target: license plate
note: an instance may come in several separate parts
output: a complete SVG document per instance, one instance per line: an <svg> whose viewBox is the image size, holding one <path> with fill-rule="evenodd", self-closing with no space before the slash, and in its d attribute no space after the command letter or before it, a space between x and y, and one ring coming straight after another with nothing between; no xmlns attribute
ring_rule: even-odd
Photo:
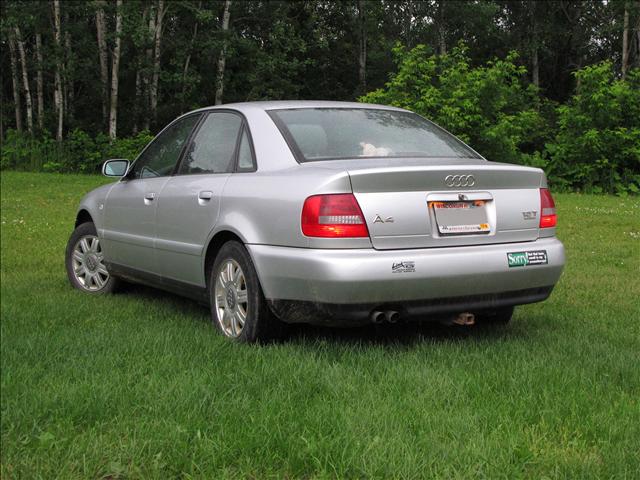
<svg viewBox="0 0 640 480"><path fill-rule="evenodd" d="M487 234L491 231L488 221L487 208L486 209L487 202L483 200L477 201L443 202L429 202L429 206L433 208L439 233L443 235Z"/></svg>

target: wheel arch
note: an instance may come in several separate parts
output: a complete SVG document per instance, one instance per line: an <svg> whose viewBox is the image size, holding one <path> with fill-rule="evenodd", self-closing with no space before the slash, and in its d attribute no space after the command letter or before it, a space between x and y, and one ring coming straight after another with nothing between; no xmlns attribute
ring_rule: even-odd
<svg viewBox="0 0 640 480"><path fill-rule="evenodd" d="M204 273L205 285L208 285L209 279L209 272L212 267L218 252L223 245L229 241L237 241L244 245L245 243L243 239L236 233L230 230L222 230L215 233L209 241L205 251L204 260Z"/></svg>
<svg viewBox="0 0 640 480"><path fill-rule="evenodd" d="M76 216L75 225L75 229L79 226L84 223L90 222L95 224L93 217L91 215L87 209L83 208L78 211L78 212Z"/></svg>

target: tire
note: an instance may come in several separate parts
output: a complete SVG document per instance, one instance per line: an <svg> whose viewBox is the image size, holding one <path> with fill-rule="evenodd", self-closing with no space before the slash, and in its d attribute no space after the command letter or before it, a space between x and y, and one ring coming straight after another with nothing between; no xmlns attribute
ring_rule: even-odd
<svg viewBox="0 0 640 480"><path fill-rule="evenodd" d="M65 264L68 277L72 286L77 289L89 294L96 295L111 293L115 291L119 284L119 280L108 273L103 261L103 256L100 246L100 241L93 223L89 222L80 225L74 230L67 244L65 256Z"/></svg>
<svg viewBox="0 0 640 480"><path fill-rule="evenodd" d="M209 279L208 284L212 323L224 336L241 343L266 342L280 338L283 331L283 325L270 310L264 297L254 265L246 249L239 241L229 241L222 246L209 273Z"/></svg>
<svg viewBox="0 0 640 480"><path fill-rule="evenodd" d="M505 326L510 322L514 312L515 307L513 306L499 308L492 312L481 315L479 319L481 324L489 326Z"/></svg>

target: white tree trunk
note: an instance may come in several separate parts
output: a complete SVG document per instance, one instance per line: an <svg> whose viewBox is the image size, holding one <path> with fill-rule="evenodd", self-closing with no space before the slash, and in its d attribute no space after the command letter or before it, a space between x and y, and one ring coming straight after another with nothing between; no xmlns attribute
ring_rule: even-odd
<svg viewBox="0 0 640 480"><path fill-rule="evenodd" d="M623 33L622 46L622 63L621 70L622 78L625 79L629 66L629 51L630 53L629 44L629 17L630 15L629 10L629 6L628 2L625 2L624 7Z"/></svg>
<svg viewBox="0 0 640 480"><path fill-rule="evenodd" d="M440 55L444 55L447 53L446 40L446 35L445 14L444 10L445 0L438 0L437 15L438 16L437 23L437 27L438 37L439 51Z"/></svg>
<svg viewBox="0 0 640 480"><path fill-rule="evenodd" d="M63 100L61 71L62 69L62 62L60 54L61 48L61 32L60 9L60 0L53 0L54 32L54 39L57 51L55 58L56 62L55 75L54 73L55 82L54 101L56 108L58 117L56 133L56 139L61 142L63 135L64 107Z"/></svg>
<svg viewBox="0 0 640 480"><path fill-rule="evenodd" d="M36 43L36 55L37 71L36 78L37 100L38 126L41 131L44 129L44 95L43 72L42 38L42 34L37 33L35 37Z"/></svg>
<svg viewBox="0 0 640 480"><path fill-rule="evenodd" d="M102 112L103 126L106 126L109 118L109 78L108 55L108 51L106 39L106 24L104 8L104 1L101 0L97 5L96 18L96 26L98 47L99 53L101 86L102 88Z"/></svg>
<svg viewBox="0 0 640 480"><path fill-rule="evenodd" d="M16 129L18 132L22 132L22 112L20 95L19 84L18 70L15 41L11 32L8 35L10 54L10 59L12 78L12 85L14 102L16 123Z"/></svg>
<svg viewBox="0 0 640 480"><path fill-rule="evenodd" d="M199 23L198 25L197 17L194 25L193 34L189 46L189 50L186 58L183 70L182 81L182 88L180 100L180 110L182 114L184 111L184 107L186 92L186 81L190 64L192 54L193 46L197 36ZM200 1L198 4L198 11L200 11L202 6Z"/></svg>
<svg viewBox="0 0 640 480"><path fill-rule="evenodd" d="M117 10L116 17L115 40L115 45L112 58L111 81L110 115L109 120L109 136L111 140L116 139L117 133L117 121L118 99L119 75L119 69L121 42L122 24L122 0L117 0L116 6Z"/></svg>
<svg viewBox="0 0 640 480"><path fill-rule="evenodd" d="M150 106L152 119L155 121L157 114L158 84L159 81L161 50L162 26L163 18L166 11L164 4L164 0L158 0L157 11L157 15L155 27L154 46L154 55L152 79L150 90Z"/></svg>
<svg viewBox="0 0 640 480"><path fill-rule="evenodd" d="M153 45L155 40L156 18L157 17L156 8L152 6L149 13L148 32L149 37L147 41L146 58L146 65L147 69L152 65L153 61ZM143 129L149 130L150 124L151 100L149 71L146 70L142 76L143 83L146 99L147 111L145 112L143 124Z"/></svg>
<svg viewBox="0 0 640 480"><path fill-rule="evenodd" d="M226 60L227 40L225 37L218 60L217 69L216 86L215 105L219 105L222 103L224 88L224 77ZM225 2L222 22L221 27L222 33L226 36L229 29L230 12L231 0L226 0Z"/></svg>
<svg viewBox="0 0 640 480"><path fill-rule="evenodd" d="M537 16L536 7L536 2L530 2L530 9L532 29L532 37L531 41L532 45L532 60L532 82L536 87L540 87L539 72L539 57L538 34Z"/></svg>
<svg viewBox="0 0 640 480"><path fill-rule="evenodd" d="M362 94L366 93L366 72L367 50L366 20L365 11L365 0L358 0L358 9L359 31L359 78L360 90Z"/></svg>
<svg viewBox="0 0 640 480"><path fill-rule="evenodd" d="M26 103L27 123L28 133L33 134L33 115L32 100L29 82L27 59L20 29L16 26L14 29L19 54L20 58L24 93Z"/></svg>

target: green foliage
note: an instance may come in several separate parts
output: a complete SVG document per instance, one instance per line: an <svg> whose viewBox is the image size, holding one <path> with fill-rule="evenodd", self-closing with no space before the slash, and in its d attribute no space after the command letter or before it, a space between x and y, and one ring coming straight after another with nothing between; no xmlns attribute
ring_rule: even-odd
<svg viewBox="0 0 640 480"><path fill-rule="evenodd" d="M577 91L567 104L558 106L541 99L537 88L525 82L526 68L516 64L518 56L514 53L477 67L472 66L465 47L461 45L447 55L435 56L423 44L408 51L399 45L394 48L398 70L385 86L362 97L361 101L394 105L414 111L427 117L461 138L490 160L530 165L544 168L555 189L624 194L640 192L640 69L630 70L626 80L616 79L611 62L607 61L576 71Z"/></svg>
<svg viewBox="0 0 640 480"><path fill-rule="evenodd" d="M66 156L66 152L64 148L49 136L45 136L39 139L36 139L28 135L10 129L5 133L5 137L0 150L0 169L4 170L9 169L18 170L37 171L42 170L47 171L46 165L51 164L60 164Z"/></svg>
<svg viewBox="0 0 640 480"><path fill-rule="evenodd" d="M583 68L575 74L580 85L576 93L567 104L558 107L558 134L547 146L549 157L549 176L566 188L597 192L622 193L640 193L640 69L632 70L625 81L616 78L610 61Z"/></svg>
<svg viewBox="0 0 640 480"><path fill-rule="evenodd" d="M389 104L409 109L425 116L464 140L490 160L525 164L530 163L530 156L543 145L544 135L548 130L547 122L541 112L543 106L536 88L525 83L526 67L516 65L517 54L512 52L505 59L491 61L482 66L473 68L465 46L460 45L446 55L439 56L432 54L428 47L420 45L408 51L398 44L394 49L398 70L384 87L359 98L365 102Z"/></svg>
<svg viewBox="0 0 640 480"><path fill-rule="evenodd" d="M133 160L144 147L153 137L148 131L144 131L134 136L126 138L121 138L111 142L107 136L101 133L94 137L79 129L72 130L65 140L59 143L48 136L37 138L11 130L7 131L5 139L2 145L0 160L0 168L4 170L8 169L29 171L94 173L100 170L101 163L110 158L124 158Z"/></svg>

